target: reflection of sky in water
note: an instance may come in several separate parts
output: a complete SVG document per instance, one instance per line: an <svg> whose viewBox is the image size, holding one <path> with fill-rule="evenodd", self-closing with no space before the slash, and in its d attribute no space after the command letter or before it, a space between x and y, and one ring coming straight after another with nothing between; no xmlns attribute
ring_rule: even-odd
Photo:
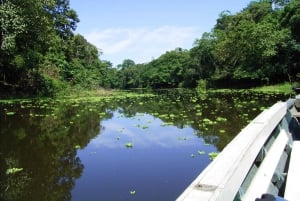
<svg viewBox="0 0 300 201"><path fill-rule="evenodd" d="M212 146L205 145L202 139L194 135L194 130L189 127L181 129L174 126L160 126L164 123L158 118L148 115L139 114L134 117L128 118L119 113L115 112L113 118L101 122L101 126L104 128L98 136L90 142L88 146L83 149L78 151L78 155L84 165L83 175L76 181L76 185L72 192L72 201L87 200L91 201L102 200L106 201L128 200L159 201L174 200L187 186L207 165L210 161L207 153L217 150ZM126 148L125 144L129 142L133 144L133 148ZM204 150L207 155L199 155L198 150ZM130 190L136 190L135 196L130 195Z"/></svg>
<svg viewBox="0 0 300 201"><path fill-rule="evenodd" d="M89 146L113 148L117 148L124 147L125 143L132 142L136 148L145 148L149 147L158 146L169 148L180 146L189 146L193 144L199 144L199 140L200 140L197 136L193 136L194 131L192 128L188 127L180 129L175 126L162 126L163 121L150 115L139 115L132 118L128 118L115 114L112 119L101 122L101 126L104 128L98 136L93 140ZM184 143L181 141L185 141Z"/></svg>

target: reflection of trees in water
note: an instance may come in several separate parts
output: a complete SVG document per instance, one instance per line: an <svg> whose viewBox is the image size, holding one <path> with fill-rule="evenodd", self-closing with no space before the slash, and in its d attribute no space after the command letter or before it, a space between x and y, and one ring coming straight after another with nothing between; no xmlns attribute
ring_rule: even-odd
<svg viewBox="0 0 300 201"><path fill-rule="evenodd" d="M64 104L51 109L52 112L35 109L16 109L20 115L9 116L0 119L0 200L9 201L19 201L62 200L71 200L71 191L75 185L75 180L81 176L84 167L77 155L76 145L84 148L92 138L99 134L100 130L98 111L88 111L85 106L71 107ZM6 170L13 167L22 168L24 170L13 174L6 175ZM39 115L30 117L29 112ZM0 107L1 117L3 117L3 109Z"/></svg>
<svg viewBox="0 0 300 201"><path fill-rule="evenodd" d="M232 140L247 123L260 113L259 109L261 106L266 107L270 106L278 100L283 99L284 101L284 96L274 95L270 98L268 95L264 94L251 93L246 91L242 92L234 91L226 93L209 93L205 94L205 98L201 97L191 90L166 90L168 91L159 92L156 97L138 98L134 100L127 100L119 102L120 112L124 113L124 116L131 117L139 113L147 113L161 119L162 121L171 123L178 128L182 128L188 125L197 131L196 135L204 139L205 143L212 144L221 150ZM227 119L224 121L217 121L218 116ZM203 121L204 119L209 120L207 124Z"/></svg>
<svg viewBox="0 0 300 201"><path fill-rule="evenodd" d="M28 200L71 200L71 195L70 193L74 185L75 180L80 177L83 170L83 166L80 160L76 155L76 151L73 151L62 157L56 161L50 156L44 155L45 159L39 163L38 167L18 162L25 169L22 171L14 174L8 175L1 175L1 200L9 201ZM52 161L45 161L50 160Z"/></svg>

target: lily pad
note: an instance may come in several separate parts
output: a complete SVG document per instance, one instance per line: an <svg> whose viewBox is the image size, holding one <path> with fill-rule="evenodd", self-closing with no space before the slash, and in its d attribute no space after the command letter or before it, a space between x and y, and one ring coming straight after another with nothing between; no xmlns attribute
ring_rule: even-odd
<svg viewBox="0 0 300 201"><path fill-rule="evenodd" d="M202 150L198 150L198 152L200 155L204 155L205 153L206 152Z"/></svg>
<svg viewBox="0 0 300 201"><path fill-rule="evenodd" d="M219 152L211 152L208 154L210 158L210 160L213 160L217 157L218 153Z"/></svg>
<svg viewBox="0 0 300 201"><path fill-rule="evenodd" d="M6 170L6 174L9 175L10 174L14 174L23 170L23 168L10 168Z"/></svg>
<svg viewBox="0 0 300 201"><path fill-rule="evenodd" d="M82 147L79 145L75 145L75 149L80 149Z"/></svg>
<svg viewBox="0 0 300 201"><path fill-rule="evenodd" d="M133 146L134 145L130 142L129 142L125 144L125 147L128 148L132 148Z"/></svg>

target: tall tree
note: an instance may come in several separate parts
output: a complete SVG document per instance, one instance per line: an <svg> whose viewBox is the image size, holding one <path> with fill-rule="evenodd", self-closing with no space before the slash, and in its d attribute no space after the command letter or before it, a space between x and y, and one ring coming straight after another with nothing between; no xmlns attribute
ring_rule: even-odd
<svg viewBox="0 0 300 201"><path fill-rule="evenodd" d="M283 63L286 68L288 73L291 80L291 81L295 81L297 79L299 82L300 64L299 58L300 56L300 5L300 1L296 0L292 0L289 4L285 5L284 9L283 9L280 21L282 27L290 31L291 36L290 40L283 46L282 45L280 54L281 58L281 63Z"/></svg>
<svg viewBox="0 0 300 201"><path fill-rule="evenodd" d="M66 40L72 36L72 32L76 27L78 20L76 12L69 7L69 1L57 0L2 0L0 4L0 40L1 44L0 55L0 80L5 85L19 88L23 91L30 90L35 90L36 87L40 87L39 81L44 83L42 73L48 71L55 72L57 68L57 64L66 63L64 54L67 44ZM45 62L47 65L47 69L43 70ZM62 40L57 39L57 34ZM48 56L51 51L51 57ZM49 65L52 61L56 61Z"/></svg>
<svg viewBox="0 0 300 201"><path fill-rule="evenodd" d="M276 71L271 71L268 64L269 60L277 54L277 50L279 45L285 42L288 37L285 30L281 29L279 25L277 16L272 11L270 3L261 1L263 2L253 2L241 12L230 18L235 22L234 26L226 27L225 32L221 30L214 30L218 32L222 32L222 34L218 34L218 42L214 51L219 63L219 68L222 69L220 76L228 75L234 79L263 79L270 76ZM230 25L234 23L228 23Z"/></svg>
<svg viewBox="0 0 300 201"><path fill-rule="evenodd" d="M213 50L214 50L216 44L215 37L212 33L204 33L201 38L195 41L194 46L190 51L190 53L192 60L192 64L196 71L198 76L195 78L194 83L195 85L197 80L202 79L210 79L215 71L216 64L215 63L215 59L213 54ZM186 78L189 79L191 78Z"/></svg>
<svg viewBox="0 0 300 201"><path fill-rule="evenodd" d="M300 1L296 0L293 1L285 7L283 13L281 23L283 26L288 27L290 28L292 35L298 43L299 41L300 43Z"/></svg>
<svg viewBox="0 0 300 201"><path fill-rule="evenodd" d="M0 37L1 51L4 51L8 53L12 53L15 50L16 46L16 38L19 34L24 32L25 30L26 25L25 24L24 19L21 14L21 9L9 1L1 1L0 6Z"/></svg>
<svg viewBox="0 0 300 201"><path fill-rule="evenodd" d="M70 8L70 1L68 0L51 0L53 1L53 3L47 6L45 6L45 10L50 14L51 18L53 18L54 26L55 29L59 34L62 38L67 38L73 35L73 32L76 28L79 21L78 15L77 14L74 10Z"/></svg>

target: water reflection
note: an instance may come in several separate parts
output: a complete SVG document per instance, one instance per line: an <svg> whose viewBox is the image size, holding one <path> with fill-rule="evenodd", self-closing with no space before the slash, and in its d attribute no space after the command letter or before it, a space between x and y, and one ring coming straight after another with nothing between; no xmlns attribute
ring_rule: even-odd
<svg viewBox="0 0 300 201"><path fill-rule="evenodd" d="M202 139L194 134L194 129L187 127L179 129L175 126L168 125L162 127L163 121L150 115L139 113L129 118L115 110L112 118L101 122L103 128L97 137L93 139L87 147L79 151L78 155L82 160L85 165L84 175L76 182L76 188L72 191L73 201L86 199L91 200L124 200L174 200L175 197L186 184L182 180L189 181L210 161L206 154L201 156L196 152L199 150L204 150L208 152L216 150L214 146L205 144ZM125 144L129 142L133 144L133 148L126 148ZM130 194L131 190L137 192L134 196Z"/></svg>
<svg viewBox="0 0 300 201"><path fill-rule="evenodd" d="M0 200L8 201L63 200L69 201L88 200L174 200L191 181L210 161L208 156L209 152L221 150L239 131L243 127L261 111L262 107L267 107L279 100L285 100L285 97L271 94L232 93L222 94L208 94L204 99L196 96L193 92L166 91L157 94L157 96L131 98L127 97L117 98L113 97L99 101L87 101L71 100L67 101L49 100L33 100L14 103L0 103ZM22 171L12 174L5 174L9 168L23 168ZM131 143L133 148L126 148L126 143ZM136 191L135 196L131 195L129 191ZM198 154L202 150L205 154Z"/></svg>
<svg viewBox="0 0 300 201"><path fill-rule="evenodd" d="M175 126L169 125L164 127L164 123L161 119L153 117L152 115L144 114L139 113L134 116L130 118L123 116L119 112L114 112L111 119L102 121L101 124L104 129L102 131L100 136L95 139L91 142L91 146L113 148L124 148L125 144L129 142L132 143L135 148L146 148L151 147L158 146L166 148L173 148L177 146L189 146L192 144L197 144L197 142L190 141L187 136L191 136L195 132L191 127L187 127L179 129ZM187 140L184 144L181 142Z"/></svg>
<svg viewBox="0 0 300 201"><path fill-rule="evenodd" d="M77 150L74 148L77 144L83 147L87 145L90 139L94 137L100 130L98 116L87 112L81 113L79 118L73 114L75 110L67 107L63 104L53 106L52 103L42 101L38 102L30 102L11 104L5 104L1 105L0 150L0 176L1 200L11 200L15 201L22 200L71 200L71 191L74 187L74 181L81 176L84 166L77 154ZM15 174L6 174L6 170L10 168L23 168L23 171ZM14 111L15 115L8 115L8 111Z"/></svg>

